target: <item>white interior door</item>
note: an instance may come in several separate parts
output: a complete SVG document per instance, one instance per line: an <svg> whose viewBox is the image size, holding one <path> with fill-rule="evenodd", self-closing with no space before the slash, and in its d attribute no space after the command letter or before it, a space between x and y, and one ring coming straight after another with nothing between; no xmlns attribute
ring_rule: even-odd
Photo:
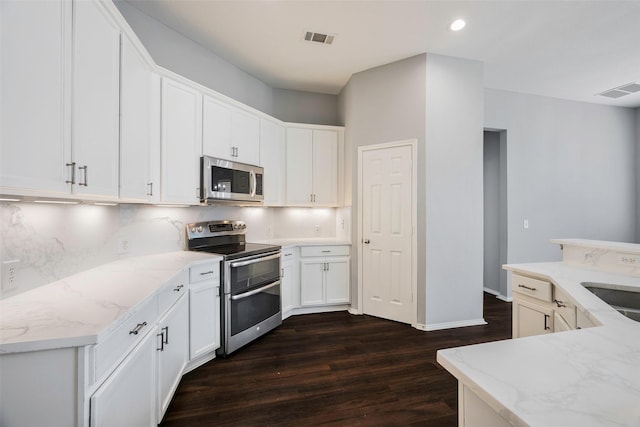
<svg viewBox="0 0 640 427"><path fill-rule="evenodd" d="M413 273L413 241L412 232L415 206L413 184L413 145L401 145L361 151L361 181L362 267L363 313L405 323L412 323L415 315Z"/></svg>

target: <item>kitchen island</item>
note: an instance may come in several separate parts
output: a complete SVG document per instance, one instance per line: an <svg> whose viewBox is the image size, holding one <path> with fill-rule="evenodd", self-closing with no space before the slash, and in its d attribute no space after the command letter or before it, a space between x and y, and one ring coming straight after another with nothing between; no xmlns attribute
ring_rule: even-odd
<svg viewBox="0 0 640 427"><path fill-rule="evenodd" d="M640 245L574 240L555 240L563 246L563 262L506 265L504 268L522 276L545 280L570 297L578 312L590 319L594 327L449 349L439 350L437 361L456 377L459 383L459 426L539 426L543 427L590 426L640 426L640 323L623 316L584 287L583 282L606 284L616 288L640 292L640 268L632 262L625 264L619 258L634 260L640 253Z"/></svg>

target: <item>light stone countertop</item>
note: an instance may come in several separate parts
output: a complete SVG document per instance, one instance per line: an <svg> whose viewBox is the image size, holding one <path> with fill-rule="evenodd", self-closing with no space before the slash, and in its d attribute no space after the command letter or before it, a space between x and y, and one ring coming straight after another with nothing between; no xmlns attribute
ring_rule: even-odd
<svg viewBox="0 0 640 427"><path fill-rule="evenodd" d="M188 266L219 260L220 256L199 252L181 251L121 259L68 277L0 301L0 354L89 345L96 343L127 318L132 309L154 295L158 289Z"/></svg>
<svg viewBox="0 0 640 427"><path fill-rule="evenodd" d="M636 288L640 291L640 277L590 270L557 262L553 263L515 264L503 267L516 273L535 275L549 280L572 296L578 308L586 312L589 318L601 326L577 330L442 350L438 351L437 361L504 418L516 426L567 427L640 426L640 323L624 317L583 287L580 282L595 282L613 284L623 289Z"/></svg>
<svg viewBox="0 0 640 427"><path fill-rule="evenodd" d="M351 242L347 240L334 238L276 238L274 239L269 239L256 242L257 243L264 243L278 245L282 246L283 248L297 246L311 246L334 245L351 245Z"/></svg>

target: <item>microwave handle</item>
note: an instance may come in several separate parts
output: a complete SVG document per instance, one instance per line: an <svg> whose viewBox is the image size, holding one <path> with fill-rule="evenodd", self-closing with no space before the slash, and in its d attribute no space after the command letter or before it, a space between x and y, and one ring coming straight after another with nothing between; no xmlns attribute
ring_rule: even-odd
<svg viewBox="0 0 640 427"><path fill-rule="evenodd" d="M256 193L257 182L256 175L254 171L250 171L249 173L250 173L251 182L250 195L251 197L255 197Z"/></svg>

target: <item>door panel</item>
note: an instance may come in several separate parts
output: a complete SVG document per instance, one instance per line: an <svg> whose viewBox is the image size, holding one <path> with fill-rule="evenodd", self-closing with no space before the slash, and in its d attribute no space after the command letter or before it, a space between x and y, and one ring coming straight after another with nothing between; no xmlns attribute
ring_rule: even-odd
<svg viewBox="0 0 640 427"><path fill-rule="evenodd" d="M412 181L413 149L409 144L390 148L366 150L362 154L362 177L363 211L362 215L363 291L363 313L405 323L411 323L413 318L412 247L412 220L413 196Z"/></svg>

